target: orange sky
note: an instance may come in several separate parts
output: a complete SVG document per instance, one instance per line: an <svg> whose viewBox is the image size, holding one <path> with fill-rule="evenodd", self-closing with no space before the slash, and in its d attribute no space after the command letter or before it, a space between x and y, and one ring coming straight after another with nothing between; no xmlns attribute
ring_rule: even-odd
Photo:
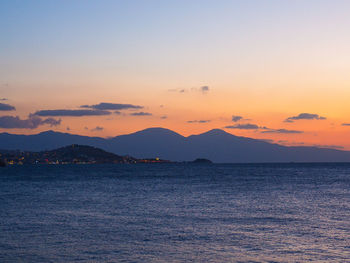
<svg viewBox="0 0 350 263"><path fill-rule="evenodd" d="M50 129L77 134L106 137L129 133L151 127L166 127L186 136L203 132L215 128L220 128L236 135L269 140L286 145L316 145L350 149L349 135L350 127L341 124L350 122L350 36L348 32L350 21L348 12L350 5L348 1L239 1L223 1L219 3L208 1L176 1L176 3L151 1L137 5L120 2L91 2L77 1L73 4L68 1L60 5L43 1L32 4L15 4L10 1L1 7L4 24L0 48L0 90L0 106L0 132L31 134ZM56 120L61 119L61 124L51 127L47 124L40 124L33 129L25 128L33 113L42 110L78 110L81 105L95 105L102 102L141 105L142 109L124 110L118 115L70 117L66 116L53 116ZM283 121L289 117L297 116L302 113L313 114L323 119L299 119L290 124ZM255 124L258 129L228 129L224 127L244 124ZM13 105L17 110L8 111L1 110L1 104ZM151 116L130 116L136 112L148 112ZM233 122L231 116L242 116L243 121ZM40 116L42 121L51 116ZM291 133L287 131L300 131L300 133ZM17 124L25 127L15 128ZM204 86L209 89L202 92ZM14 120L17 115L21 120Z"/></svg>

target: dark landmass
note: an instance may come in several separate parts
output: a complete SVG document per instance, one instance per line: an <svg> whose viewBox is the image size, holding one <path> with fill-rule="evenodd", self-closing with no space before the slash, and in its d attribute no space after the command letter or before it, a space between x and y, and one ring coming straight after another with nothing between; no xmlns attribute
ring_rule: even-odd
<svg viewBox="0 0 350 263"><path fill-rule="evenodd" d="M158 158L154 159L138 159L128 156L122 156L111 153L91 146L79 145L74 144L72 145L53 150L37 152L0 150L1 155L4 160L3 165L5 167L5 162L8 164L75 164L96 164L119 163L156 163L169 162ZM1 161L0 164L1 167Z"/></svg>
<svg viewBox="0 0 350 263"><path fill-rule="evenodd" d="M132 156L137 159L148 157L181 162L191 160L195 160L199 156L217 163L257 163L280 162L350 162L350 152L341 150L312 147L289 147L271 143L265 141L249 138L236 136L219 129L215 129L198 135L194 135L186 137L167 129L159 128L150 128L135 133L109 138L90 137L50 131L44 132L34 135L17 135L5 133L0 134L0 149L5 149L27 151L35 152L55 149L67 145L76 144L93 146L118 155L125 156Z"/></svg>
<svg viewBox="0 0 350 263"><path fill-rule="evenodd" d="M196 163L201 164L201 163L205 164L209 164L214 163L212 161L204 158L198 158L191 162L192 163Z"/></svg>
<svg viewBox="0 0 350 263"><path fill-rule="evenodd" d="M149 158L147 159L137 159L137 163L172 163L172 161L160 159L158 158Z"/></svg>

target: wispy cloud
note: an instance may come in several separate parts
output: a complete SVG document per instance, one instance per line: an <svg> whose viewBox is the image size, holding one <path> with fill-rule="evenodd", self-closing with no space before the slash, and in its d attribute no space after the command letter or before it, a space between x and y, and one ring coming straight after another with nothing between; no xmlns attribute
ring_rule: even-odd
<svg viewBox="0 0 350 263"><path fill-rule="evenodd" d="M193 92L202 92L200 93L205 94L209 92L210 91L210 87L206 85L204 86L202 86L198 88L184 89L185 88L177 89L168 89L169 92L176 92L180 93Z"/></svg>
<svg viewBox="0 0 350 263"><path fill-rule="evenodd" d="M257 130L261 133L270 133L289 134L296 134L303 133L303 131L294 130L280 129L273 129L263 126L259 126L255 124L248 123L246 124L238 124L226 126L223 128L232 129L251 130Z"/></svg>
<svg viewBox="0 0 350 263"><path fill-rule="evenodd" d="M117 110L136 109L140 109L144 107L142 106L130 104L109 103L108 103L103 102L98 104L92 105L83 105L79 107L84 108L88 108L98 110Z"/></svg>
<svg viewBox="0 0 350 263"><path fill-rule="evenodd" d="M342 126L350 126L350 123L342 123Z"/></svg>
<svg viewBox="0 0 350 263"><path fill-rule="evenodd" d="M185 93L189 91L190 90L184 89L170 89L167 91L172 92L181 93Z"/></svg>
<svg viewBox="0 0 350 263"><path fill-rule="evenodd" d="M326 120L326 117L320 116L318 114L302 113L296 116L288 117L284 122L292 123L293 122L297 120Z"/></svg>
<svg viewBox="0 0 350 263"><path fill-rule="evenodd" d="M177 89L168 89L168 92L179 92L179 90Z"/></svg>
<svg viewBox="0 0 350 263"><path fill-rule="evenodd" d="M202 86L201 88L200 86L200 91L205 94L205 93L209 92L209 87L207 86Z"/></svg>
<svg viewBox="0 0 350 263"><path fill-rule="evenodd" d="M298 134L303 133L303 131L295 130L279 129L269 129L261 131L261 133L272 133L287 134Z"/></svg>
<svg viewBox="0 0 350 263"><path fill-rule="evenodd" d="M241 116L234 115L233 114L232 119L233 122L237 122L244 119L243 118L242 116Z"/></svg>
<svg viewBox="0 0 350 263"><path fill-rule="evenodd" d="M102 131L105 129L103 127L97 126L90 131L92 131L96 132L97 131Z"/></svg>
<svg viewBox="0 0 350 263"><path fill-rule="evenodd" d="M9 99L5 98L0 98L0 101L7 101Z"/></svg>
<svg viewBox="0 0 350 263"><path fill-rule="evenodd" d="M187 121L187 123L208 123L212 121L210 120L191 120Z"/></svg>
<svg viewBox="0 0 350 263"><path fill-rule="evenodd" d="M144 112L134 112L136 113L132 113L129 115L134 116L152 116L152 113Z"/></svg>
<svg viewBox="0 0 350 263"><path fill-rule="evenodd" d="M8 104L2 103L0 103L0 111L14 111L17 109L13 106Z"/></svg>
<svg viewBox="0 0 350 263"><path fill-rule="evenodd" d="M112 113L111 112L103 110L74 110L62 109L59 109L55 110L41 110L34 113L35 115L44 117L51 116L66 116L73 117L92 116L100 116L109 115Z"/></svg>
<svg viewBox="0 0 350 263"><path fill-rule="evenodd" d="M163 119L165 119L169 118L165 115L164 115L159 118Z"/></svg>
<svg viewBox="0 0 350 263"><path fill-rule="evenodd" d="M339 145L335 145L319 144L308 144L304 142L299 142L283 140L279 140L278 143L287 146L294 146L313 147L321 148L334 149L340 150L344 149L344 147Z"/></svg>
<svg viewBox="0 0 350 263"><path fill-rule="evenodd" d="M60 125L61 123L61 119L57 120L53 118L51 118L43 119L37 116L31 115L26 119L20 119L20 117L16 116L17 117L9 116L1 116L0 119L0 128L9 129L35 129L40 126L46 124L51 126L51 127Z"/></svg>
<svg viewBox="0 0 350 263"><path fill-rule="evenodd" d="M313 144L312 146L320 148L336 149L340 150L344 149L344 147L339 145L325 145L317 144Z"/></svg>
<svg viewBox="0 0 350 263"><path fill-rule="evenodd" d="M246 123L248 124L240 124L225 126L225 128L230 129L237 129L252 130L256 130L260 128L258 125L254 124Z"/></svg>

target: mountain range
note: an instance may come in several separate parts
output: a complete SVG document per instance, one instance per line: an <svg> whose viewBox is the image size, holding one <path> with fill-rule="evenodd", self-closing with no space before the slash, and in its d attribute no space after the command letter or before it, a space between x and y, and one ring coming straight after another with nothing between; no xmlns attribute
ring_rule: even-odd
<svg viewBox="0 0 350 263"><path fill-rule="evenodd" d="M261 140L236 136L219 129L215 129L198 135L193 135L186 137L168 129L160 128L150 128L126 135L122 135L110 138L90 137L57 132L52 131L48 131L33 135L18 135L6 133L0 133L0 149L31 151L39 151L50 150L73 144L87 145L97 147L110 152L120 155L129 155L138 158L158 158L175 161L189 161L198 158L203 158L222 163L249 163L272 162L350 162L350 152L333 149L329 149L303 146L293 147L284 146L267 142Z"/></svg>

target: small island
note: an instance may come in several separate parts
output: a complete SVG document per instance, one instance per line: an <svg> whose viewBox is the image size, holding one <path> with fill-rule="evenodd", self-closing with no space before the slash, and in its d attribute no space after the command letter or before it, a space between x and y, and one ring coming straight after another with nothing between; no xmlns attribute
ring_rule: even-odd
<svg viewBox="0 0 350 263"><path fill-rule="evenodd" d="M212 164L213 162L211 160L203 158L198 158L193 161L191 162L193 163L195 163L198 164L196 163L201 164Z"/></svg>

